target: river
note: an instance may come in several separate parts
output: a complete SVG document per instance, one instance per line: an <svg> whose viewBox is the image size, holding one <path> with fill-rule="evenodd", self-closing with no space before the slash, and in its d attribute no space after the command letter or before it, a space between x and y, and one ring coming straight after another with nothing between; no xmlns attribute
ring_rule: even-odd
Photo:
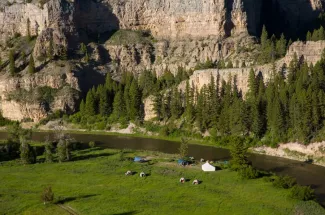
<svg viewBox="0 0 325 215"><path fill-rule="evenodd" d="M298 183L302 185L308 185L315 189L318 201L325 207L325 167L315 165L293 160L276 157L257 154L250 154L249 159L254 167L261 170L271 171L279 175L288 175L296 178ZM95 141L97 145L104 148L125 149L156 151L173 154L178 153L179 143L165 140L130 137L110 135L92 134L85 134L80 133L76 134L70 134L71 138L72 138L79 142L87 143L91 141ZM229 150L209 146L189 144L189 155L197 159L202 158L206 160L229 160L230 158ZM36 141L44 141L49 136L53 136L53 133L39 132L33 132L32 139ZM8 135L4 132L0 132L0 139L5 139Z"/></svg>

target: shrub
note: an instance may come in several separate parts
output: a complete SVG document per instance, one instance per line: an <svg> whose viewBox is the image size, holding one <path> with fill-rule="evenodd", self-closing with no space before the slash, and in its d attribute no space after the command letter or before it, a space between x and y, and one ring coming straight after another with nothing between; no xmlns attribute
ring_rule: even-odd
<svg viewBox="0 0 325 215"><path fill-rule="evenodd" d="M96 143L94 141L90 141L89 143L89 147L92 148L96 147Z"/></svg>
<svg viewBox="0 0 325 215"><path fill-rule="evenodd" d="M54 198L54 194L50 185L49 187L47 187L44 189L41 197L43 202L44 202L44 206L47 203L53 202Z"/></svg>
<svg viewBox="0 0 325 215"><path fill-rule="evenodd" d="M314 200L315 198L314 190L308 186L304 186L296 185L291 189L290 193L290 197L294 199L302 200L303 201Z"/></svg>
<svg viewBox="0 0 325 215"><path fill-rule="evenodd" d="M296 184L296 179L289 176L278 176L274 178L273 184L274 186L280 188L288 189L292 187Z"/></svg>
<svg viewBox="0 0 325 215"><path fill-rule="evenodd" d="M183 158L188 155L188 144L189 140L186 138L182 137L181 140L181 142L179 150L180 157Z"/></svg>
<svg viewBox="0 0 325 215"><path fill-rule="evenodd" d="M259 173L258 170L257 170L251 166L247 166L247 167L242 168L238 170L238 176L239 174L240 178L245 179L255 179L259 177Z"/></svg>
<svg viewBox="0 0 325 215"><path fill-rule="evenodd" d="M31 164L36 163L36 154L34 149L22 138L20 139L23 139L19 142L21 142L20 149L20 157L23 164Z"/></svg>
<svg viewBox="0 0 325 215"><path fill-rule="evenodd" d="M125 159L124 153L125 154L124 150L121 150L118 155L119 155L119 161L124 161Z"/></svg>
<svg viewBox="0 0 325 215"><path fill-rule="evenodd" d="M295 206L294 210L292 214L296 214L296 215L300 214L317 215L324 214L324 210L317 202L313 201L299 201Z"/></svg>
<svg viewBox="0 0 325 215"><path fill-rule="evenodd" d="M53 161L53 146L51 142L46 142L45 145L44 155L45 157L45 162L50 163L54 162Z"/></svg>

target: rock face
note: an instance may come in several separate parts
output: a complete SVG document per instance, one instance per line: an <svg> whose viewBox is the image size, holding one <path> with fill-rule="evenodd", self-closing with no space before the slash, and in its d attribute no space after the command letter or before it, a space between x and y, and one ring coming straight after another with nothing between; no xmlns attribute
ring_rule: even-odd
<svg viewBox="0 0 325 215"><path fill-rule="evenodd" d="M214 69L200 70L194 71L193 75L189 79L190 86L193 86L199 90L205 85L210 84L212 76L215 80L219 79L221 84L222 79L227 82L230 80L232 81L235 76L237 77L237 88L243 93L244 97L248 90L248 82L250 70L253 69L256 75L261 75L266 83L270 80L272 72L272 67L271 63L266 65L257 66L242 68L220 69ZM284 64L288 66L296 53L297 58L302 60L308 64L314 64L321 59L321 56L325 47L325 41L320 41L314 42L308 41L310 42L294 42L288 49L287 53L285 57L275 62L275 65L278 70L282 68ZM156 117L155 113L153 109L153 103L154 97L152 96L145 99L144 104L144 108L146 116L145 115L145 120L150 120ZM185 81L179 85L179 89L184 92L186 85Z"/></svg>
<svg viewBox="0 0 325 215"><path fill-rule="evenodd" d="M262 24L270 25L268 20L272 18L280 21L276 23L283 29L294 31L301 25L305 25L314 20L323 9L325 0L186 0L48 0L43 6L39 1L33 0L29 4L22 0L0 1L0 44L4 45L7 40L19 34L25 37L28 33L37 37L32 53L40 71L34 76L27 75L26 61L16 63L20 69L20 77L10 77L6 74L0 74L0 93L2 114L10 119L21 120L25 118L30 118L38 121L52 111L61 110L72 113L76 108L79 94L86 90L85 83L90 82L95 83L102 80L101 71L110 71L114 72L125 71L139 73L145 70L155 70L159 76L164 70L169 70L175 73L179 68L192 69L199 63L208 60L216 61L222 58L234 60L233 55L240 56L236 59L245 59L247 65L251 62L254 55L241 52L247 47L253 51L256 42L252 36L259 35ZM229 76L237 76L238 85L244 94L247 89L247 79L250 68L239 69L196 71L190 79L199 87L207 83L211 75L218 75L223 79L228 80ZM286 57L277 63L277 67L288 63L296 52L298 56L304 55L306 61L314 63L319 59L320 51L324 47L324 43L295 43L290 48ZM149 42L138 41L121 44L110 41L110 37L106 37L107 42L98 42L99 35L122 29L147 31L152 37ZM53 62L46 62L45 58L52 55L64 57L66 55L74 56L78 55L78 46L82 41L98 43L94 45L88 45L91 64L87 66L83 65L78 66L80 61L71 59L70 64L77 64L72 68L63 68ZM55 95L49 105L36 100L27 99L19 100L16 94L32 97L35 90L42 87L54 89ZM261 72L267 81L270 65L260 67L253 67L257 72ZM30 55L30 51L23 54ZM154 115L147 114L149 118Z"/></svg>
<svg viewBox="0 0 325 215"><path fill-rule="evenodd" d="M42 72L31 75L23 73L21 77L12 77L7 74L2 74L0 77L0 91L1 101L0 106L2 114L5 117L12 120L19 120L30 119L37 121L47 116L48 114L57 110L61 110L67 113L71 113L76 110L80 89L79 85L80 79L76 78L76 73L67 64L63 67L50 64L45 67ZM45 98L42 94L49 93L50 91L54 93L50 95L50 99ZM48 90L44 91L38 92L42 88Z"/></svg>
<svg viewBox="0 0 325 215"><path fill-rule="evenodd" d="M308 42L296 42L294 43L290 46L284 59L283 59L279 62L283 62L282 61L288 65L294 57L295 53L297 55L298 59L304 60L310 64L310 63L314 64L321 59L321 53L322 55L324 48L325 50L325 41L319 41L315 42L311 41L306 41Z"/></svg>

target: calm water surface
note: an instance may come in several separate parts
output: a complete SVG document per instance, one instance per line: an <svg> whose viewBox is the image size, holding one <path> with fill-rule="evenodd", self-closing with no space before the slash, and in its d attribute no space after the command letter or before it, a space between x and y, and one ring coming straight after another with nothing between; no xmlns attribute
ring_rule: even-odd
<svg viewBox="0 0 325 215"><path fill-rule="evenodd" d="M300 185L309 185L316 190L318 201L325 207L325 167L309 164L302 162L281 158L263 155L251 154L249 158L253 165L255 167L262 170L271 171L281 175L289 175L295 177ZM105 148L124 149L144 150L155 151L174 154L178 153L179 143L163 140L132 137L128 137L94 134L69 134L77 141L87 143L94 140L100 146ZM195 145L189 145L189 155L197 159L202 158L206 160L229 160L230 158L229 150L209 146ZM44 141L49 136L53 136L53 133L33 132L32 139L36 141ZM0 139L6 138L6 133L0 131Z"/></svg>

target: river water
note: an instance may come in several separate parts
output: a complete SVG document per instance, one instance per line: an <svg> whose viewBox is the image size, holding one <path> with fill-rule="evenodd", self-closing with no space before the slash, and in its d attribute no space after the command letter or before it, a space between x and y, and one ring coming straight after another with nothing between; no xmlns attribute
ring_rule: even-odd
<svg viewBox="0 0 325 215"><path fill-rule="evenodd" d="M261 170L271 171L279 175L288 175L296 178L298 183L302 185L309 185L315 190L318 200L325 207L325 167L315 165L297 161L281 158L270 156L255 154L250 154L249 159L254 167ZM71 138L72 138L79 142L87 143L91 141L95 141L97 145L104 148L125 149L156 151L173 154L177 154L180 144L178 143L165 140L130 137L108 135L92 134L84 134L80 133L78 134L70 134ZM194 157L197 160L201 158L208 160L229 160L230 158L229 150L209 146L197 145L189 145L189 155ZM53 136L53 133L39 132L33 132L32 139L36 141L44 141L49 136ZM4 132L0 132L0 139L4 139L8 136Z"/></svg>

